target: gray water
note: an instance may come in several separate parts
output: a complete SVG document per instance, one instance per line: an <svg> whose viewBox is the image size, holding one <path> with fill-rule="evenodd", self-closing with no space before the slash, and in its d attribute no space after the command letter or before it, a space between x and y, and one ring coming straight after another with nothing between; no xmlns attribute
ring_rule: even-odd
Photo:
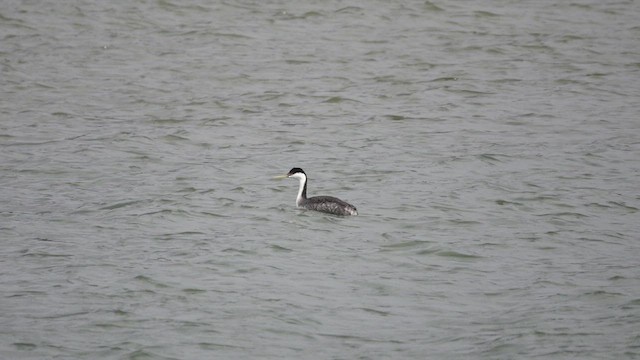
<svg viewBox="0 0 640 360"><path fill-rule="evenodd" d="M630 359L640 357L640 120L640 4L636 1L224 1L2 1L0 20L0 359L427 359ZM309 195L334 195L355 204L361 216L343 218L296 209L297 180L272 180L296 165L309 174Z"/></svg>

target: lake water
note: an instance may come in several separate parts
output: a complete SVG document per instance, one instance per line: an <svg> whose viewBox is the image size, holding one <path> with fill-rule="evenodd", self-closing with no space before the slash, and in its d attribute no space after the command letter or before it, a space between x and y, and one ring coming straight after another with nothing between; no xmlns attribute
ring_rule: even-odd
<svg viewBox="0 0 640 360"><path fill-rule="evenodd" d="M267 1L3 1L0 17L0 359L524 359L631 359L640 357L640 24L640 4L636 1ZM303 167L310 178L309 195L334 195L355 204L360 216L338 217L296 209L297 180L272 180L293 167Z"/></svg>

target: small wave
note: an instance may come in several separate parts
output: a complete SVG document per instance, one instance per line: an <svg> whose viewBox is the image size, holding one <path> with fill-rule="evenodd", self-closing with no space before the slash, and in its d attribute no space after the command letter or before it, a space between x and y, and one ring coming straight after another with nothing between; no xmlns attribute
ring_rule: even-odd
<svg viewBox="0 0 640 360"><path fill-rule="evenodd" d="M450 251L440 251L436 252L436 255L444 257L449 257L461 259L471 259L482 258L482 257L477 255L467 254L448 250Z"/></svg>

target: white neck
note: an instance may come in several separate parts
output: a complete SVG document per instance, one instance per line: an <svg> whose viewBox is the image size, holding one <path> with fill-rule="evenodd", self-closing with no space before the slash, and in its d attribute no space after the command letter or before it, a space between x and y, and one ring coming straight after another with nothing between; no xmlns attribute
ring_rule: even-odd
<svg viewBox="0 0 640 360"><path fill-rule="evenodd" d="M303 199L303 192L305 184L307 180L307 178L305 174L301 173L297 173L291 176L293 178L297 178L299 181L299 188L296 200L296 205L299 207Z"/></svg>

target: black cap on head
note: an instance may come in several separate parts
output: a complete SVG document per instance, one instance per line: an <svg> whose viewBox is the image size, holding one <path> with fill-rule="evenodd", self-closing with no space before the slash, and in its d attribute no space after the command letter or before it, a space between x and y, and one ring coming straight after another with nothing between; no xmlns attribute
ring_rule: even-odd
<svg viewBox="0 0 640 360"><path fill-rule="evenodd" d="M290 176L296 173L302 173L306 175L304 171L300 168L294 167L296 168L292 168L287 175L288 176Z"/></svg>

